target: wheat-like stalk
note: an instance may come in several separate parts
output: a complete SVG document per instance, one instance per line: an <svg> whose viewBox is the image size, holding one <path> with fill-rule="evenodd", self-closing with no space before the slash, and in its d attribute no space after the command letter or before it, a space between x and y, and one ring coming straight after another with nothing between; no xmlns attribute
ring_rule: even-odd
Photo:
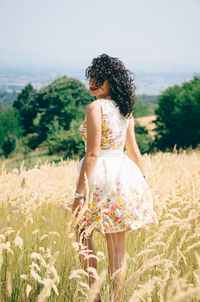
<svg viewBox="0 0 200 302"><path fill-rule="evenodd" d="M19 169L16 168L8 172L3 162L0 168L0 262L1 294L4 301L9 301L14 296L17 302L27 299L31 301L44 301L48 299L52 301L92 301L97 293L101 292L102 301L110 301L109 293L110 285L107 281L106 273L108 264L108 258L104 235L94 231L95 225L90 226L80 233L81 241L77 242L76 226L80 227L89 202L93 199L86 176L85 180L87 188L86 202L76 218L72 213L71 208L78 175L77 161L67 159L56 165L46 162L45 164L37 163L34 168L27 170L23 161ZM154 203L154 209L158 216L158 224L154 224L126 233L127 274L124 286L119 302L129 301L166 302L188 301L198 302L200 298L200 255L199 251L200 225L200 156L199 149L188 152L184 151L180 153L174 152L159 152L155 154L143 156L146 179L151 190ZM93 233L96 255L83 244L82 240L89 237ZM83 269L80 257L88 261L92 259L98 262L97 271L93 268ZM92 275L97 279L93 286L89 288L88 279Z"/></svg>

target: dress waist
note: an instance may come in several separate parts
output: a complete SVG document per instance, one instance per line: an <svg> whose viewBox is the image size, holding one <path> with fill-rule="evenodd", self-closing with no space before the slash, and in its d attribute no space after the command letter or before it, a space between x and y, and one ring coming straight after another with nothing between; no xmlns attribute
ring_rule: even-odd
<svg viewBox="0 0 200 302"><path fill-rule="evenodd" d="M123 149L110 149L102 150L102 148L99 152L99 156L123 156L124 154L124 153Z"/></svg>

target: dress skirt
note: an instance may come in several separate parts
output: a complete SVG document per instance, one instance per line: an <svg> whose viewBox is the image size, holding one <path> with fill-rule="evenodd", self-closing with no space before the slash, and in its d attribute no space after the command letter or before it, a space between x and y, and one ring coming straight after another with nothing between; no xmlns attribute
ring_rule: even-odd
<svg viewBox="0 0 200 302"><path fill-rule="evenodd" d="M88 184L89 188L89 196L92 196L88 202L87 208L81 221L81 225L84 229L90 226L94 226L99 231L104 234L125 231L135 230L144 226L147 224L154 223L156 219L156 214L153 209L153 201L150 189L138 166L126 155L122 149L109 149L107 150L100 150L98 158ZM78 167L79 176L84 156L79 162Z"/></svg>

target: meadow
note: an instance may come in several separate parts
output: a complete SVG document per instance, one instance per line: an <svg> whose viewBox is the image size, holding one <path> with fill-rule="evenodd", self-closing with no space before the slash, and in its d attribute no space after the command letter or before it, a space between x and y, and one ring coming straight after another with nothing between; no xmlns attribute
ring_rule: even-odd
<svg viewBox="0 0 200 302"><path fill-rule="evenodd" d="M134 119L142 126L146 126L145 127L148 131L148 132L154 139L155 135L155 132L153 131L155 128L155 124L152 122L156 120L156 115L149 115L151 116L146 116Z"/></svg>
<svg viewBox="0 0 200 302"><path fill-rule="evenodd" d="M92 292L88 287L87 274L82 268L78 255L79 248L76 242L73 216L71 210L78 172L77 167L78 161L74 160L61 161L57 164L46 162L42 164L37 162L32 169L27 169L23 161L20 167L8 170L2 162L0 170L0 301L39 301L60 301L93 301L94 288ZM128 262L128 266L124 289L118 302L137 302L141 301L152 302L189 302L200 301L200 155L200 150L183 151L178 153L175 149L173 153L163 152L150 155L143 155L143 164L147 182L151 190L154 202L154 209L157 214L158 222L130 232L126 232L126 250ZM107 268L107 253L104 237L98 232L94 232L94 240L98 262L97 277L96 289L100 288L102 300L106 302L110 301Z"/></svg>

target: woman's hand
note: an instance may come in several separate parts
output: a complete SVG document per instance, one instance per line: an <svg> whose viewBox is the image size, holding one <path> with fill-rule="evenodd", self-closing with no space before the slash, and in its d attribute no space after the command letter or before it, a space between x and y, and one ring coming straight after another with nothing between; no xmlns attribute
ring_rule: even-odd
<svg viewBox="0 0 200 302"><path fill-rule="evenodd" d="M79 212L83 206L84 202L84 198L82 197L78 198L75 198L72 206L72 212L76 211L77 207L78 209L76 213L75 217L77 217Z"/></svg>

